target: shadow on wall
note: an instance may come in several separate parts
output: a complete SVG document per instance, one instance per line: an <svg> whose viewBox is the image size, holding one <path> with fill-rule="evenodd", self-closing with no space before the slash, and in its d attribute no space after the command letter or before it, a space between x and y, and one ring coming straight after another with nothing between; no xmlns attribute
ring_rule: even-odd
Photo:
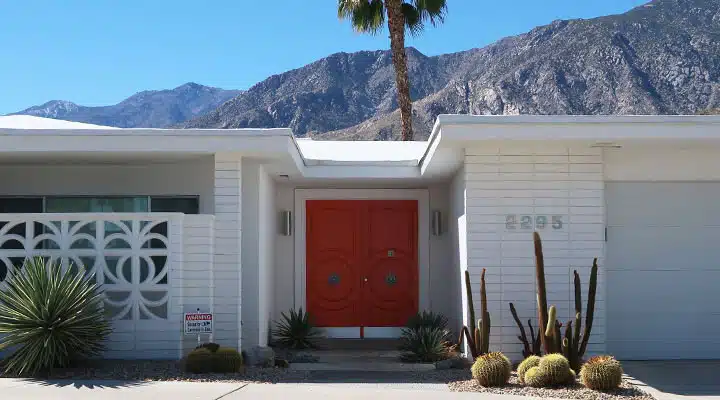
<svg viewBox="0 0 720 400"><path fill-rule="evenodd" d="M720 381L717 377L716 371L720 368L720 360L674 360L670 361L622 361L622 365L626 374L640 381L653 388L666 393L681 395L720 395ZM643 385L638 384L639 389L643 389Z"/></svg>

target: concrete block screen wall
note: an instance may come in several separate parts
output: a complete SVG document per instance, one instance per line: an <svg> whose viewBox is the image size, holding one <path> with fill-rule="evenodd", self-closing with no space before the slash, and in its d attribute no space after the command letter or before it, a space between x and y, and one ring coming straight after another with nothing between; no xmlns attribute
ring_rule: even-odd
<svg viewBox="0 0 720 400"><path fill-rule="evenodd" d="M467 268L470 272L474 293L478 293L481 270L486 267L488 305L492 320L491 340L493 348L501 350L514 360L521 359L522 346L518 340L519 330L510 313L509 303L513 302L522 321L532 320L537 328L536 286L532 232L537 230L543 239L548 303L558 308L558 319L564 323L574 317L573 270L578 269L583 285L583 298L586 299L589 271L594 257L598 257L600 265L595 316L589 352L600 352L604 350L605 313L604 232L603 168L601 150L585 146L571 147L559 144L541 145L508 144L466 148L464 176L467 235ZM479 310L479 296L475 296L475 307Z"/></svg>

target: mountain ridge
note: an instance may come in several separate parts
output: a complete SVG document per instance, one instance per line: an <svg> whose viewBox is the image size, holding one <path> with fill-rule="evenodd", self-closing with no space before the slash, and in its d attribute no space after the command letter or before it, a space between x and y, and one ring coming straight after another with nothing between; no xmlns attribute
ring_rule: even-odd
<svg viewBox="0 0 720 400"><path fill-rule="evenodd" d="M179 123L211 111L242 92L238 90L227 90L202 85L192 82L188 82L173 89L155 90L147 90L139 92L114 105L100 106L83 106L67 100L54 100L8 115L29 115L109 126L125 128L141 127L160 128Z"/></svg>

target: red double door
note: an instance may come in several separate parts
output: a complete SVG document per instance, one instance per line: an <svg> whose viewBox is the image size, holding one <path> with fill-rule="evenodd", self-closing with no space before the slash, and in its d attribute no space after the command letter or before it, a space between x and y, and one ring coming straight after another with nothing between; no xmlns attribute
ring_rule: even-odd
<svg viewBox="0 0 720 400"><path fill-rule="evenodd" d="M307 308L317 326L326 327L396 327L405 325L410 317L418 311L418 203L413 200L308 200L306 204L306 278Z"/></svg>

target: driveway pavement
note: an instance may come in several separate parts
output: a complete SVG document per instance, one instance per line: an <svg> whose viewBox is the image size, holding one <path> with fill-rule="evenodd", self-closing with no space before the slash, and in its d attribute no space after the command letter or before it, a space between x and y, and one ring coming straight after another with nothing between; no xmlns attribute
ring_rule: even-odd
<svg viewBox="0 0 720 400"><path fill-rule="evenodd" d="M636 385L651 393L660 400L681 399L685 400L696 399L720 399L720 376L718 372L720 368L720 360L697 360L693 361L622 361L625 373L637 380Z"/></svg>

